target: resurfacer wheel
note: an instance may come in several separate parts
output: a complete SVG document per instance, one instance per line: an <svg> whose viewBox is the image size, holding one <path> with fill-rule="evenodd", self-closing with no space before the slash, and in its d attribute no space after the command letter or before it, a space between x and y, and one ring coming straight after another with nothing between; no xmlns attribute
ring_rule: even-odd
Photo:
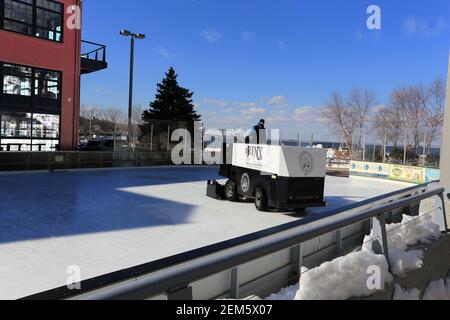
<svg viewBox="0 0 450 320"><path fill-rule="evenodd" d="M268 211L269 207L268 206L268 202L267 197L265 192L262 188L258 187L255 192L255 205L257 210L260 211L264 212Z"/></svg>
<svg viewBox="0 0 450 320"><path fill-rule="evenodd" d="M229 179L225 185L225 198L229 201L235 202L238 201L239 197L237 191L236 185L234 181L230 180Z"/></svg>

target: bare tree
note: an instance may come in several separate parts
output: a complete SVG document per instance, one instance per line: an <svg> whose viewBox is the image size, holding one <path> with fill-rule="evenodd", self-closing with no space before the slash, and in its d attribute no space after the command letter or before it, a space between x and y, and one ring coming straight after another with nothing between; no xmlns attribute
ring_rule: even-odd
<svg viewBox="0 0 450 320"><path fill-rule="evenodd" d="M396 150L397 149L399 142L402 137L403 131L403 116L401 110L393 104L386 107L380 107L375 115L373 124L377 134L378 138L384 142L385 135L386 136L387 142L391 142Z"/></svg>
<svg viewBox="0 0 450 320"><path fill-rule="evenodd" d="M123 112L120 108L114 107L109 107L104 111L103 116L105 120L113 124L113 139L116 140L117 130L118 127L123 120Z"/></svg>
<svg viewBox="0 0 450 320"><path fill-rule="evenodd" d="M342 136L351 153L353 150L353 140L354 134L358 128L360 124L360 116L350 107L346 103L343 97L339 93L335 92L331 96L325 103L325 107L323 109L321 113L321 117L328 122L330 128L333 132Z"/></svg>
<svg viewBox="0 0 450 320"><path fill-rule="evenodd" d="M349 108L354 112L357 118L357 125L359 132L359 137L358 146L361 147L363 131L367 123L370 110L375 106L376 102L376 98L375 94L367 89L363 90L358 88L354 88L351 92L348 99L347 103Z"/></svg>
<svg viewBox="0 0 450 320"><path fill-rule="evenodd" d="M421 139L424 123L424 117L428 101L428 97L422 85L421 85L404 88L394 89L391 95L391 103L394 108L398 108L402 115L402 121L404 129L404 133L408 133L413 139L414 146L416 151L420 149Z"/></svg>
<svg viewBox="0 0 450 320"><path fill-rule="evenodd" d="M429 98L427 107L424 114L424 119L426 130L426 140L427 148L430 149L434 141L440 133L443 125L444 120L445 100L446 96L446 92L445 83L440 79L436 79L438 80L433 81L429 89L429 93L428 94Z"/></svg>
<svg viewBox="0 0 450 320"><path fill-rule="evenodd" d="M133 120L133 142L136 143L137 141L137 137L139 134L138 130L140 125L143 124L143 113L145 109L143 106L138 105L133 107L132 122Z"/></svg>
<svg viewBox="0 0 450 320"><path fill-rule="evenodd" d="M89 134L92 138L93 135L92 126L92 121L100 117L102 111L101 107L93 105L82 105L80 109L80 116L88 120L89 120Z"/></svg>

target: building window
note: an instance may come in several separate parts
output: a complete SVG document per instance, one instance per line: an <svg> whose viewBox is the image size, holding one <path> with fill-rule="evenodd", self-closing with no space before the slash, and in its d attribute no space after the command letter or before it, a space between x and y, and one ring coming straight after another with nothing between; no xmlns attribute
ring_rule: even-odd
<svg viewBox="0 0 450 320"><path fill-rule="evenodd" d="M7 113L1 115L1 138L31 138L31 113Z"/></svg>
<svg viewBox="0 0 450 320"><path fill-rule="evenodd" d="M64 5L55 1L43 0L0 0L0 4L4 5L3 28L6 30L20 33L57 42L62 42L64 22Z"/></svg>
<svg viewBox="0 0 450 320"><path fill-rule="evenodd" d="M33 35L33 0L18 1L14 0L4 0L4 29L29 35Z"/></svg>
<svg viewBox="0 0 450 320"><path fill-rule="evenodd" d="M59 145L60 137L61 107L61 72L0 62L0 79L3 83L3 91L0 91L0 151L56 151Z"/></svg>
<svg viewBox="0 0 450 320"><path fill-rule="evenodd" d="M8 64L3 64L3 94L23 96L32 96L39 98L43 98L55 100L60 100L61 96L61 72L40 69L23 66ZM0 62L0 69L2 65Z"/></svg>
<svg viewBox="0 0 450 320"><path fill-rule="evenodd" d="M42 114L33 114L33 118L32 129L33 130L32 135L33 138L46 139L59 139L60 117L56 115Z"/></svg>
<svg viewBox="0 0 450 320"><path fill-rule="evenodd" d="M32 80L32 75L31 68L21 66L17 66L9 64L5 64L3 67L3 94L26 96L31 96Z"/></svg>
<svg viewBox="0 0 450 320"><path fill-rule="evenodd" d="M33 93L37 96L44 98L56 99L60 99L60 87L61 77L59 72L50 71L38 69L35 69L34 74L34 88L35 92Z"/></svg>
<svg viewBox="0 0 450 320"><path fill-rule="evenodd" d="M44 114L16 113L5 113L0 114L1 122L0 137L1 151L56 151L58 144L59 146L60 128L60 116L56 115Z"/></svg>

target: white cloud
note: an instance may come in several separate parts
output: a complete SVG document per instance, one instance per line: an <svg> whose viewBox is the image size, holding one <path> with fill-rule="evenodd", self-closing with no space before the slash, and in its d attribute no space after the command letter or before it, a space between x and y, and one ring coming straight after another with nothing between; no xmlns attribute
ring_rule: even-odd
<svg viewBox="0 0 450 320"><path fill-rule="evenodd" d="M287 99L285 97L281 96L275 96L271 98L270 98L267 103L272 106L275 105L283 105L287 103Z"/></svg>
<svg viewBox="0 0 450 320"><path fill-rule="evenodd" d="M248 107L248 108L252 107L256 107L257 105L257 103L255 102L242 102L244 103L240 103L240 106L244 107Z"/></svg>
<svg viewBox="0 0 450 320"><path fill-rule="evenodd" d="M174 54L166 49L166 48L161 45L158 45L157 50L160 55L166 58L171 58L175 56L175 54Z"/></svg>
<svg viewBox="0 0 450 320"><path fill-rule="evenodd" d="M240 36L242 40L249 42L255 40L255 34L249 31L243 31Z"/></svg>
<svg viewBox="0 0 450 320"><path fill-rule="evenodd" d="M208 29L203 30L200 32L200 36L202 36L206 41L211 42L215 42L221 40L223 36L216 28L210 28Z"/></svg>
<svg viewBox="0 0 450 320"><path fill-rule="evenodd" d="M250 116L263 115L265 114L267 110L263 108L250 108L248 109L242 110L241 113L244 116Z"/></svg>
<svg viewBox="0 0 450 320"><path fill-rule="evenodd" d="M402 29L402 33L404 37L409 37L417 35L424 37L429 37L438 35L445 31L449 26L447 21L441 16L440 16L434 25L429 23L427 20L420 20L420 21L413 17L409 17L405 19Z"/></svg>
<svg viewBox="0 0 450 320"><path fill-rule="evenodd" d="M213 98L206 98L202 100L201 104L204 105L208 105L217 106L223 108L233 105L233 103L232 101L224 100Z"/></svg>
<svg viewBox="0 0 450 320"><path fill-rule="evenodd" d="M278 40L277 43L277 47L282 50L285 50L287 47L285 42L281 40Z"/></svg>
<svg viewBox="0 0 450 320"><path fill-rule="evenodd" d="M313 114L314 108L313 108L309 106L303 106L305 107L296 108L293 113L293 115L294 119L299 120L304 120L304 119L312 116Z"/></svg>

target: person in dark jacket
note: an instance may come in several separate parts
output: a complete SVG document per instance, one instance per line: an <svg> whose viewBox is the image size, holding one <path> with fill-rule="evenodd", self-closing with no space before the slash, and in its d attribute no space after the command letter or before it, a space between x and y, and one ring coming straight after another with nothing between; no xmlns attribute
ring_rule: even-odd
<svg viewBox="0 0 450 320"><path fill-rule="evenodd" d="M250 144L252 138L256 136L256 143L259 144L264 141L263 137L263 133L265 133L265 120L261 119L258 124L253 127L246 132L245 137L245 142L246 144Z"/></svg>

